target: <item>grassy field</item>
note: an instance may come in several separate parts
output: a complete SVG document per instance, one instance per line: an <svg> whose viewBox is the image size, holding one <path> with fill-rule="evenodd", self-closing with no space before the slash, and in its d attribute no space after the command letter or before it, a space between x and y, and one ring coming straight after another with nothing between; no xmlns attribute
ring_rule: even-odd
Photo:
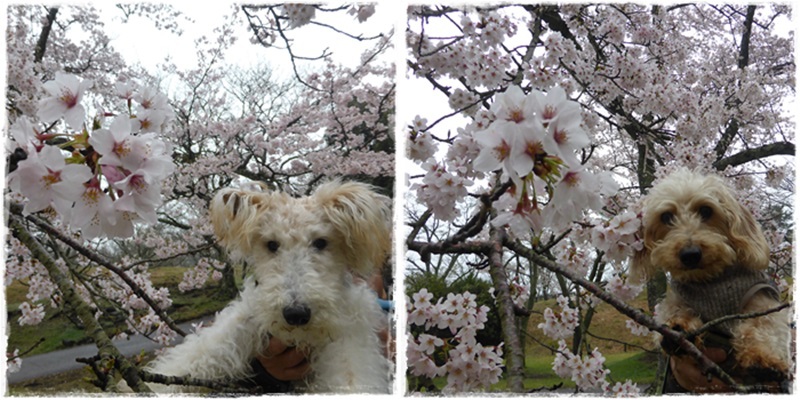
<svg viewBox="0 0 800 400"><path fill-rule="evenodd" d="M656 363L655 357L645 352L632 352L628 353L604 354L606 358L606 367L612 371L611 378L615 381L623 381L627 379L640 384L640 389L644 389L654 378ZM527 356L526 361L525 378L524 382L526 390L531 391L535 390L544 393L548 393L549 389L556 387L563 389L574 389L575 385L572 381L562 379L555 374L552 369L553 356ZM502 391L506 388L505 382L501 382L491 390Z"/></svg>

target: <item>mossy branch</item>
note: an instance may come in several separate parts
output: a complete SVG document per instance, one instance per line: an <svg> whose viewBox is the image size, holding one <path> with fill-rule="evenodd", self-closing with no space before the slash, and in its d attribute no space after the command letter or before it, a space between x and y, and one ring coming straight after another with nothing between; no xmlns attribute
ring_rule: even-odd
<svg viewBox="0 0 800 400"><path fill-rule="evenodd" d="M111 340L106 334L103 328L95 318L89 305L85 303L76 290L71 279L59 269L55 261L36 239L29 232L23 224L20 217L12 214L9 218L11 231L16 238L29 249L32 255L36 259L45 267L51 279L56 285L61 293L65 302L71 305L84 325L87 335L92 338L98 349L98 354L101 360L114 360L114 366L121 374L131 388L138 393L151 393L150 388L139 378L138 369L125 358L113 344Z"/></svg>

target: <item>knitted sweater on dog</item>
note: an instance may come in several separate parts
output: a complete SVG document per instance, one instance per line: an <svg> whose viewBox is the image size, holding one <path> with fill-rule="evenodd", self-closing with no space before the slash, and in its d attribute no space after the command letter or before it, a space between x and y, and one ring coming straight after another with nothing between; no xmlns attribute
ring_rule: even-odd
<svg viewBox="0 0 800 400"><path fill-rule="evenodd" d="M734 315L742 313L743 308L753 295L762 290L765 290L778 301L780 293L764 272L736 266L725 270L722 274L711 281L699 282L679 282L672 280L671 287L691 308L697 312L704 323L729 315ZM731 337L732 329L738 320L732 319L716 325L712 330Z"/></svg>

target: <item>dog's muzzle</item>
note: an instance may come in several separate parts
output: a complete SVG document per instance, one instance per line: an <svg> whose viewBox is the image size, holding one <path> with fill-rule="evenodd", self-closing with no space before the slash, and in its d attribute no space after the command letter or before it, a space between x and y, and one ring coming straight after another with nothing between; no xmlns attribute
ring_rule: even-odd
<svg viewBox="0 0 800 400"><path fill-rule="evenodd" d="M311 309L305 305L301 304L292 304L284 308L282 313L285 320L289 325L296 326L301 326L305 325L310 321L311 315Z"/></svg>
<svg viewBox="0 0 800 400"><path fill-rule="evenodd" d="M702 252L699 246L691 245L680 250L679 257L683 265L690 269L693 269L698 267L702 258Z"/></svg>

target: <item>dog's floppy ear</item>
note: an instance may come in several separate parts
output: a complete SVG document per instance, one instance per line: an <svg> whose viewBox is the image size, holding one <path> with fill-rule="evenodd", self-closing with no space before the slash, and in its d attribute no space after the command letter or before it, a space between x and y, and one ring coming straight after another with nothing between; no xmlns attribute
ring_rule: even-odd
<svg viewBox="0 0 800 400"><path fill-rule="evenodd" d="M209 207L210 216L214 231L221 244L238 257L251 251L253 234L258 227L257 220L267 205L269 194L228 188L219 191L213 198Z"/></svg>
<svg viewBox="0 0 800 400"><path fill-rule="evenodd" d="M375 193L370 186L362 183L333 181L322 185L315 191L314 197L332 224L343 234L345 241L345 255L353 271L364 277L370 276L382 265L391 252L391 221L390 202L389 198Z"/></svg>
<svg viewBox="0 0 800 400"><path fill-rule="evenodd" d="M629 273L630 282L644 282L655 274L657 268L652 264L650 254L649 246L652 241L652 237L648 240L645 228L645 221L642 216L642 223L636 235L642 240L642 247L640 250L636 250L630 260L628 275Z"/></svg>
<svg viewBox="0 0 800 400"><path fill-rule="evenodd" d="M741 266L757 270L766 269L769 264L770 249L763 233L758 223L752 214L747 208L743 206L730 195L726 193L725 197L720 197L729 225L729 230L728 235L732 246L736 251L738 260Z"/></svg>

